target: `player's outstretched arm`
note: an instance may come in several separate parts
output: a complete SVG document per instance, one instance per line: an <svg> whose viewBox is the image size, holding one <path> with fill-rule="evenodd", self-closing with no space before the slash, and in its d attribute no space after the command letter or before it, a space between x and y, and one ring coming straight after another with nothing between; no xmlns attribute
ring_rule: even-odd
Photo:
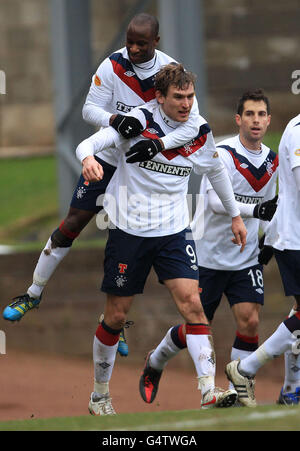
<svg viewBox="0 0 300 451"><path fill-rule="evenodd" d="M265 221L270 221L275 213L277 206L277 195L272 199L259 204L247 204L242 202L236 201L241 214L242 218L256 218ZM220 200L219 196L216 194L214 190L210 189L207 191L208 195L208 201L211 208L215 214L223 215L227 215L226 211Z"/></svg>

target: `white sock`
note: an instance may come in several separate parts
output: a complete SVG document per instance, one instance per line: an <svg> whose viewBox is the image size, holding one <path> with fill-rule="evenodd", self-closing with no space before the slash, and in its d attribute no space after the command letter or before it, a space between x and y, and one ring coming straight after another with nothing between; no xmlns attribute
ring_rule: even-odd
<svg viewBox="0 0 300 451"><path fill-rule="evenodd" d="M170 328L165 336L159 344L151 355L149 363L151 367L157 370L162 371L170 359L179 353L181 349L176 346L173 341L171 337L171 332L172 328Z"/></svg>
<svg viewBox="0 0 300 451"><path fill-rule="evenodd" d="M297 387L300 387L300 354L295 354L289 350L284 353L285 369L285 375L283 387L283 392L295 392ZM297 312L292 308L289 314L289 318Z"/></svg>
<svg viewBox="0 0 300 451"><path fill-rule="evenodd" d="M252 354L253 351L249 351L237 349L233 347L231 351L231 360L235 360L239 359L242 360Z"/></svg>
<svg viewBox="0 0 300 451"><path fill-rule="evenodd" d="M247 357L251 355L253 351L250 351L242 350L232 347L231 354L231 361L239 359L242 360ZM233 386L232 382L229 382L229 386L228 384L229 389L234 389L234 384Z"/></svg>
<svg viewBox="0 0 300 451"><path fill-rule="evenodd" d="M94 374L94 381L97 383L107 383L110 381L115 361L118 346L118 342L114 345L111 346L103 344L96 336L94 336L93 349Z"/></svg>
<svg viewBox="0 0 300 451"><path fill-rule="evenodd" d="M215 359L215 355L213 347L212 336L210 335L198 334L188 334L187 332L186 337L187 347L195 366L199 384L198 385L198 389L201 390L202 395L206 393L207 391L215 388L215 374L216 368Z"/></svg>
<svg viewBox="0 0 300 451"><path fill-rule="evenodd" d="M249 356L241 361L239 365L239 369L241 373L246 375L253 376L255 375L259 368L269 361L282 354L287 350L290 349L297 339L296 338L285 325L284 323L281 323L273 334L255 351Z"/></svg>
<svg viewBox="0 0 300 451"><path fill-rule="evenodd" d="M103 395L110 393L109 392L109 382L97 382L95 379L94 382L94 394L93 399L97 397L97 394L100 398L102 394Z"/></svg>
<svg viewBox="0 0 300 451"><path fill-rule="evenodd" d="M296 388L300 387L300 354L297 355L290 351L286 351L284 354L285 368L285 375L283 387L283 392L295 392Z"/></svg>
<svg viewBox="0 0 300 451"><path fill-rule="evenodd" d="M28 288L27 292L29 296L36 299L40 297L45 286L52 275L56 268L63 259L68 253L72 247L60 247L52 248L51 245L52 242L50 237L41 253L37 264L34 271L33 278L33 284Z"/></svg>

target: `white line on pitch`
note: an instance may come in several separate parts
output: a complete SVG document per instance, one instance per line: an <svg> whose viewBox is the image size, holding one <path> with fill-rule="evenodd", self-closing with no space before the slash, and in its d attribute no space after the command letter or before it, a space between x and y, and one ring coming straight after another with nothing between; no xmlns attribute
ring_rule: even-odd
<svg viewBox="0 0 300 451"><path fill-rule="evenodd" d="M274 419L287 416L294 415L299 415L300 409L293 409L291 410L277 411L261 412L252 412L248 414L243 415L239 417L233 416L227 416L223 418L219 419L216 418L200 420L202 419L184 421L163 423L157 424L149 424L142 425L135 427L129 428L113 429L119 431L124 431L128 430L132 431L165 430L182 430L185 428L193 428L206 426L210 426L222 422L226 423L232 421L236 422L253 421L260 419Z"/></svg>

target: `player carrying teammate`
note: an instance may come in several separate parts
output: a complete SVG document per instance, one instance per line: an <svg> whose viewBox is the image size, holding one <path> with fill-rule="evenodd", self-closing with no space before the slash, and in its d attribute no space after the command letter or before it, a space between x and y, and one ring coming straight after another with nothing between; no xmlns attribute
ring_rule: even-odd
<svg viewBox="0 0 300 451"><path fill-rule="evenodd" d="M101 169L93 156L96 152L114 144L119 159L117 169L107 189L105 207L112 223L106 248L102 289L107 295L104 319L97 329L94 339L94 390L91 396L89 409L92 414L103 415L114 413L109 392L109 384L115 360L118 339L135 294L141 293L152 265L160 279L169 290L178 309L186 322L187 347L194 362L201 392L203 407L229 406L236 401L236 391L231 389L226 391L214 388L215 360L210 328L201 305L198 288L198 267L193 262L195 258L194 243L188 236L189 215L186 199L189 176L193 169L200 174L206 173L232 219L232 229L235 236L234 240L243 250L246 242L246 230L238 210L228 175L217 153L210 128L202 117L197 121L198 135L187 145L175 151L167 150L156 154L151 161L139 162L139 152L144 140L137 138L125 141L111 128L100 131L80 144L77 150L77 156L83 162L83 178L93 181L101 175ZM146 129L143 138L152 137L155 141L188 120L194 98L194 76L183 69L182 65L166 65L158 74L155 81L157 101L132 111ZM203 358L199 360L199 350Z"/></svg>

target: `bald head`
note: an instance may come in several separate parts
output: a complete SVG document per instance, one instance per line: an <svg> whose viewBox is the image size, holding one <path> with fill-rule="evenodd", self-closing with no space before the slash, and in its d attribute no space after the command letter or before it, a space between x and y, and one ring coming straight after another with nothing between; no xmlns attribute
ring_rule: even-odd
<svg viewBox="0 0 300 451"><path fill-rule="evenodd" d="M158 44L159 40L158 32L159 28L158 20L153 16L145 13L141 13L133 17L127 28L126 41L126 45L128 53L128 56L131 62L136 65L150 61L154 57L155 49Z"/></svg>
<svg viewBox="0 0 300 451"><path fill-rule="evenodd" d="M146 13L140 13L133 17L128 26L128 29L133 27L134 28L136 27L141 28L150 27L153 37L155 38L158 36L159 32L159 23L156 17Z"/></svg>

